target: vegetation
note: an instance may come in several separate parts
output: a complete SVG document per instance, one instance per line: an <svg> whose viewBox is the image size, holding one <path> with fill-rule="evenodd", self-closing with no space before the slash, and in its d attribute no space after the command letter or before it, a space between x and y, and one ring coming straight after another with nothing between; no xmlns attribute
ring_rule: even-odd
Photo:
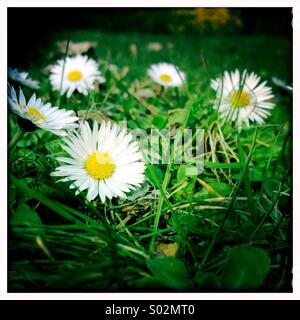
<svg viewBox="0 0 300 320"><path fill-rule="evenodd" d="M60 138L41 129L19 136L20 129L16 115L11 113L8 118L10 139L9 161L9 290L14 292L73 291L291 291L291 218L292 214L291 199L291 111L292 95L271 83L274 76L290 82L290 43L286 38L230 36L221 38L192 35L107 34L94 31L72 32L71 42L95 41L95 46L86 53L98 62L107 82L85 96L76 93L68 99L51 90L47 66L63 56L55 42L68 39L65 33L57 33L47 47L37 48L35 61L29 59L22 69L27 68L32 78L40 80L41 85L37 93L42 99L70 110L74 109L82 119L102 121L108 119L118 122L126 120L129 129L142 128L148 131L154 126L159 129L168 128L204 128L205 152L204 156L205 170L197 176L188 176L186 164L148 164L145 183L140 189L128 195L126 200L114 199L103 204L99 199L88 203L83 192L76 196L67 184L59 183L50 175L58 164L54 158L64 153L60 146ZM256 72L272 86L276 105L266 124L249 128L239 132L234 123L222 122L212 105L214 94L210 87L210 80L219 76L225 70L233 70L237 68ZM187 74L187 85L179 89L162 89L148 78L146 72L149 65L164 61L173 63ZM25 90L27 97L32 93Z"/></svg>

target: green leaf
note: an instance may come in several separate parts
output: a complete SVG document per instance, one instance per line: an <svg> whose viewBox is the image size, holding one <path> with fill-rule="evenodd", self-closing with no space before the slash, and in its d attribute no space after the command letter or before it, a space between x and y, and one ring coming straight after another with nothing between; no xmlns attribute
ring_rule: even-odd
<svg viewBox="0 0 300 320"><path fill-rule="evenodd" d="M17 156L20 158L23 158L27 160L25 161L31 161L29 160L33 161L36 160L37 156L32 150L24 148L19 148L17 152Z"/></svg>
<svg viewBox="0 0 300 320"><path fill-rule="evenodd" d="M134 99L130 94L127 99L124 101L123 106L124 110L128 115L130 111L134 106L134 102L135 103Z"/></svg>
<svg viewBox="0 0 300 320"><path fill-rule="evenodd" d="M177 192L176 191L175 198L178 200L184 198L182 199L187 199L192 197L195 189L195 185L197 176L193 175L190 175L190 173L194 168L193 166L187 165L185 166L181 166L178 168L177 175L177 180L174 181L174 184L178 184L182 183L187 185L183 188L181 186Z"/></svg>
<svg viewBox="0 0 300 320"><path fill-rule="evenodd" d="M156 279L162 281L166 285L174 289L181 290L186 290L191 289L192 285L191 281L188 277L188 274L184 264L181 260L174 258L167 258L163 258L147 259L147 265L149 269L153 274Z"/></svg>
<svg viewBox="0 0 300 320"><path fill-rule="evenodd" d="M274 192L278 190L280 185L280 181L276 180L278 179L273 179L269 178L271 179L265 179L263 182L263 187L266 192L267 193L269 197L273 197L275 194Z"/></svg>
<svg viewBox="0 0 300 320"><path fill-rule="evenodd" d="M149 169L148 166L145 172L145 176L146 175L149 181L151 181L156 187L156 184L158 181L161 185L164 179L164 174L160 168L154 165L152 165L152 168L157 179L157 182L156 180L151 174Z"/></svg>
<svg viewBox="0 0 300 320"><path fill-rule="evenodd" d="M221 279L216 274L208 272L202 273L203 272L198 272L194 280L199 288L202 290L209 291L219 291L221 288Z"/></svg>
<svg viewBox="0 0 300 320"><path fill-rule="evenodd" d="M167 122L167 115L166 113L162 113L162 114L155 116L152 121L153 125L159 129L163 129L165 126Z"/></svg>
<svg viewBox="0 0 300 320"><path fill-rule="evenodd" d="M38 143L38 137L33 133L31 134L26 136L26 139L23 139L25 138L19 140L17 144L18 147L25 148L33 145L37 145Z"/></svg>
<svg viewBox="0 0 300 320"><path fill-rule="evenodd" d="M188 232L196 233L204 235L211 235L215 233L215 231L208 222L207 222L202 218L196 215L192 214L180 214L182 215L178 215L178 220L184 229Z"/></svg>
<svg viewBox="0 0 300 320"><path fill-rule="evenodd" d="M60 153L62 150L60 144L57 140L53 140L51 141L47 141L47 144L46 142L45 146L47 150L48 152L49 150L49 154L53 154Z"/></svg>
<svg viewBox="0 0 300 320"><path fill-rule="evenodd" d="M15 225L38 225L42 225L42 222L40 218L36 212L27 205L25 204L21 204L16 210L12 216L10 222Z"/></svg>
<svg viewBox="0 0 300 320"><path fill-rule="evenodd" d="M222 278L223 287L231 291L250 291L255 289L259 287L262 283L270 268L270 259L264 250L246 245L241 245L243 246L238 246L231 249L228 254L228 259L226 264L224 270Z"/></svg>
<svg viewBox="0 0 300 320"><path fill-rule="evenodd" d="M220 169L225 169L229 168L234 169L239 169L241 168L241 164L238 162L229 163L225 163L207 162L205 160L204 165L205 168Z"/></svg>
<svg viewBox="0 0 300 320"><path fill-rule="evenodd" d="M28 187L24 182L24 181L16 179L15 177L12 177L12 181L16 186L19 190L21 190L26 193L33 198L37 200L45 205L61 216L68 220L69 220L77 224L83 223L65 210L57 203L56 202L49 199L44 195L40 193L35 190Z"/></svg>
<svg viewBox="0 0 300 320"><path fill-rule="evenodd" d="M16 190L16 200L18 204L25 203L33 198L31 196L26 193L25 193L12 183L11 184L11 188ZM25 185L30 186L31 186L32 182L33 182L33 178L29 177L24 178L20 179Z"/></svg>
<svg viewBox="0 0 300 320"><path fill-rule="evenodd" d="M262 181L264 177L263 172L263 168L259 167L260 166L256 166L254 167L249 167L249 178L251 182L258 182Z"/></svg>
<svg viewBox="0 0 300 320"><path fill-rule="evenodd" d="M203 187L200 191L194 194L194 198L200 200L200 199L215 198L217 193L223 196L224 197L226 197L230 195L232 191L232 187L229 185L223 182L219 182L215 180L207 180L205 181L214 192L210 192L210 191Z"/></svg>
<svg viewBox="0 0 300 320"><path fill-rule="evenodd" d="M187 109L179 108L177 109L176 109L169 111L169 123L171 126L177 124L182 125L184 122L187 116Z"/></svg>
<svg viewBox="0 0 300 320"><path fill-rule="evenodd" d="M193 172L193 170L195 167L191 165L182 165L178 168L177 175L177 182L179 182L185 179L185 178L190 176L190 172Z"/></svg>
<svg viewBox="0 0 300 320"><path fill-rule="evenodd" d="M215 180L210 180L212 181L207 181L207 182L214 190L220 194L225 197L230 195L232 191L232 187L228 184L223 182L219 182Z"/></svg>

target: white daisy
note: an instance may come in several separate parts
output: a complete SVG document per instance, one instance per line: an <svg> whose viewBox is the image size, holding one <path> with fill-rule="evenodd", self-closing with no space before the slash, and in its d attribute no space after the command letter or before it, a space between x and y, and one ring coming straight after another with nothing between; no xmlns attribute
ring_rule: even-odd
<svg viewBox="0 0 300 320"><path fill-rule="evenodd" d="M19 97L14 88L9 85L8 88L8 103L12 111L17 114L21 117L30 121L38 127L46 130L50 131L55 134L61 136L67 135L67 132L65 130L77 128L78 124L75 122L79 119L74 115L74 111L68 111L64 109L60 109L57 107L52 107L50 103L44 104L40 98L36 98L36 94L32 95L28 102L26 102L26 99L20 87L19 92Z"/></svg>
<svg viewBox="0 0 300 320"><path fill-rule="evenodd" d="M99 81L99 83L105 82L105 80L98 69L98 64L92 59L90 59L86 56L79 55L72 57L67 57L64 64L64 60L60 60L54 65L50 71L50 80L53 90L61 91L62 95L66 93L69 98L73 93L76 89L80 93L87 95L89 90L93 90L95 81Z"/></svg>
<svg viewBox="0 0 300 320"><path fill-rule="evenodd" d="M16 69L8 68L8 77L12 80L17 82L32 89L38 89L39 87L39 81L35 80L32 80L32 79L28 77L28 73L26 72L20 72Z"/></svg>
<svg viewBox="0 0 300 320"><path fill-rule="evenodd" d="M87 189L87 194L86 198L90 201L94 199L99 195L100 199L104 203L106 198L119 197L126 198L125 193L135 189L135 187L140 186L144 179L145 164L137 142L132 141L133 136L124 129L115 124L103 121L99 129L96 121L92 130L87 122L82 122L79 129L75 133L63 138L64 143L62 147L71 157L60 157L56 159L65 164L55 169L52 175L62 177L61 181L65 182L70 181L74 181L69 188L77 188L76 194Z"/></svg>
<svg viewBox="0 0 300 320"><path fill-rule="evenodd" d="M245 69L242 74L238 70L231 72L225 71L224 76L211 81L211 86L217 93L217 97L215 105L215 109L218 109L221 114L221 117L227 120L236 121L240 129L243 123L249 126L249 120L259 124L263 124L266 118L271 114L270 110L272 110L275 104L270 101L274 96L270 87L266 86L266 81L260 83L261 78L252 72L249 74Z"/></svg>
<svg viewBox="0 0 300 320"><path fill-rule="evenodd" d="M147 73L152 80L162 86L169 87L180 87L185 81L185 74L176 67L174 65L166 63L158 63L160 64L155 64L150 66L147 72Z"/></svg>

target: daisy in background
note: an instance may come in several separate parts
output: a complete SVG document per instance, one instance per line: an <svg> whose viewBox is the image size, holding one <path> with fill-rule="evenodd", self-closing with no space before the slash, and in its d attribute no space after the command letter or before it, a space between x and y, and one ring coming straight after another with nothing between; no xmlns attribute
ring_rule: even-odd
<svg viewBox="0 0 300 320"><path fill-rule="evenodd" d="M103 84L105 80L98 69L98 65L94 60L82 55L77 55L73 57L67 57L65 61L64 60L60 60L51 68L50 73L50 80L53 90L61 91L61 95L67 93L67 97L70 97L76 89L80 93L87 95L89 91L93 89L96 81Z"/></svg>
<svg viewBox="0 0 300 320"><path fill-rule="evenodd" d="M62 139L64 143L62 147L69 155L69 157L59 157L56 159L64 164L56 169L52 174L54 176L63 177L60 181L66 182L73 181L69 188L77 188L77 193L87 190L87 200L90 201L99 196L103 204L106 198L111 199L114 197L126 198L125 193L133 190L143 182L145 178L144 174L145 164L137 142L132 141L133 136L117 125L109 122L102 121L100 128L98 128L98 124L95 120L92 130L87 122L82 122L79 129L74 133Z"/></svg>
<svg viewBox="0 0 300 320"><path fill-rule="evenodd" d="M249 127L249 121L255 122L258 124L263 124L266 118L270 115L274 105L270 100L274 97L271 88L266 85L266 81L260 83L261 78L252 72L249 74L245 69L241 75L238 69L232 72L225 71L224 76L211 81L211 86L217 93L217 98L214 107L221 113L221 117L227 120L236 121L240 130L242 123Z"/></svg>
<svg viewBox="0 0 300 320"><path fill-rule="evenodd" d="M32 80L32 79L28 77L28 73L26 72L20 72L16 69L8 68L8 78L14 81L19 83L32 89L38 89L39 87L39 81L35 80Z"/></svg>
<svg viewBox="0 0 300 320"><path fill-rule="evenodd" d="M152 80L160 85L164 87L178 87L182 86L185 81L185 74L176 67L174 65L166 63L160 63L158 64L154 64L150 66L147 72L147 73Z"/></svg>
<svg viewBox="0 0 300 320"><path fill-rule="evenodd" d="M52 107L50 103L44 104L41 99L36 97L36 94L33 94L27 102L23 92L20 87L18 97L14 88L10 85L8 85L8 102L10 109L24 119L28 120L38 127L52 132L53 133L60 136L64 136L67 135L66 130L77 128L78 124L75 122L79 119L75 116L74 111L68 111L64 109L60 109L57 107Z"/></svg>

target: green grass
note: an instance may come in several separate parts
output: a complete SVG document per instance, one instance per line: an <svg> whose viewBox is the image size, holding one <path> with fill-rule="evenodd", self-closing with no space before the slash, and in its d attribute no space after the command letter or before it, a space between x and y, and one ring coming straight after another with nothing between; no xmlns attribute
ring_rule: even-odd
<svg viewBox="0 0 300 320"><path fill-rule="evenodd" d="M127 34L103 34L92 31L73 32L70 39L75 42L88 40L97 41L97 47L88 54L97 60L107 81L103 87L86 97L75 94L69 99L52 92L47 76L41 70L63 56L54 45L56 40L66 40L67 34L54 34L47 48L39 48L39 60L24 65L33 77L41 80L41 87L37 93L42 98L67 109L73 109L86 119L110 119L117 122L127 119L129 129L140 128L149 130L153 124L160 129L177 126L183 128L202 128L205 132L205 171L197 176L186 176L183 165L147 165L147 179L142 188L130 194L126 201L115 199L104 204L98 200L88 203L83 193L75 197L66 184L58 183L49 174L58 165L54 158L63 152L59 145L60 140L50 133L40 130L25 133L10 152L9 161L10 172L9 191L9 291L126 291L291 291L291 215L291 96L273 86L276 106L265 125L238 132L232 124L222 124L212 106L213 93L209 88L210 79L218 76L223 70L236 68L253 70L271 83L272 75L290 81L291 49L288 39L267 37L198 37ZM188 74L188 89L162 91L147 78L146 71L149 65L160 61L168 61L177 65ZM15 144L18 133L17 117L10 113L9 121L11 145ZM148 43L157 41L164 45L163 51L154 52L147 50ZM108 69L109 64L116 64L121 74L125 66L129 71L119 78ZM154 92L154 97L141 97L143 88ZM137 49L136 56L129 48L134 43ZM172 42L172 48L165 46Z"/></svg>

